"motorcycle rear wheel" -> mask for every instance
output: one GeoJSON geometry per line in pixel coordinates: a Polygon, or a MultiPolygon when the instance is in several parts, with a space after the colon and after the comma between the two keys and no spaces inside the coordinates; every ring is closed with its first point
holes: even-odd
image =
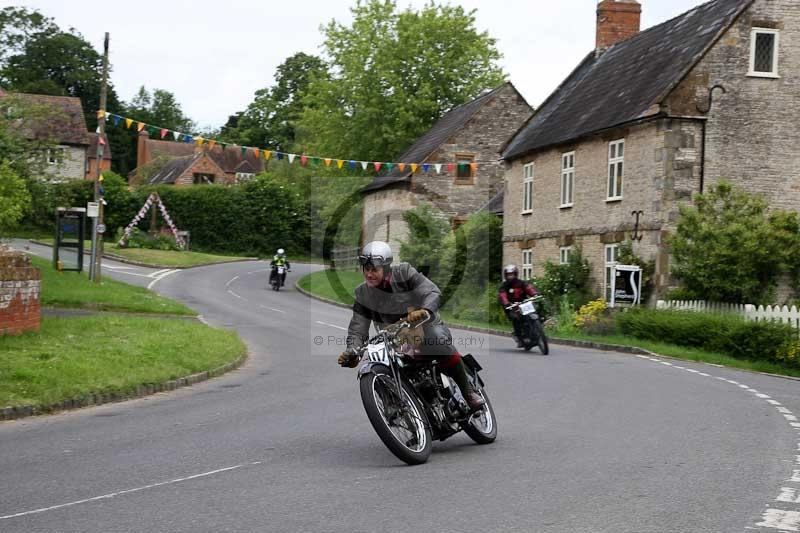
{"type": "Polygon", "coordinates": [[[403,395],[402,406],[398,406],[401,399],[397,397],[396,383],[388,369],[378,368],[360,378],[360,390],[362,401],[369,420],[379,437],[394,455],[409,465],[425,464],[432,451],[432,437],[429,423],[422,407],[417,399],[413,390],[402,382],[403,395]]]}

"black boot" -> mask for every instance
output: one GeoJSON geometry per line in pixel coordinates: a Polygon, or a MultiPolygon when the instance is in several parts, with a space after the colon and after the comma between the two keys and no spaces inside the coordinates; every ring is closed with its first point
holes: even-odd
{"type": "Polygon", "coordinates": [[[445,370],[445,374],[449,376],[455,381],[459,388],[471,411],[476,411],[481,409],[485,404],[485,400],[473,388],[468,378],[466,366],[460,358],[457,364],[445,370]]]}

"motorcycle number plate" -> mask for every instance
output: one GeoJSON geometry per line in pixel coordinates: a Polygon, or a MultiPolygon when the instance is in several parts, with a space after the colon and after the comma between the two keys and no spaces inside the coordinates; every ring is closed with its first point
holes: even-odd
{"type": "Polygon", "coordinates": [[[535,308],[532,302],[523,302],[520,306],[520,310],[523,315],[527,316],[527,315],[535,313],[535,308]]]}
{"type": "Polygon", "coordinates": [[[379,343],[377,344],[371,344],[367,346],[367,359],[370,361],[381,363],[389,365],[389,358],[387,353],[385,343],[379,343]]]}
{"type": "Polygon", "coordinates": [[[280,274],[283,274],[284,270],[284,267],[280,266],[277,268],[277,272],[280,274]]]}

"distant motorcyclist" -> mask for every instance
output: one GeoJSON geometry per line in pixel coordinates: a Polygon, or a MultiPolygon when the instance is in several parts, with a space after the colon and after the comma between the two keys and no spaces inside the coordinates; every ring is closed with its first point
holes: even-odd
{"type": "Polygon", "coordinates": [[[466,366],[460,354],[454,347],[450,331],[442,322],[438,314],[441,292],[435,284],[408,263],[393,264],[393,254],[389,245],[381,241],[373,241],[364,247],[359,259],[365,281],[355,289],[355,298],[352,317],[348,328],[347,345],[348,349],[339,356],[338,361],[341,366],[355,367],[358,363],[356,352],[369,338],[369,327],[374,322],[379,329],[404,319],[413,324],[418,324],[431,317],[413,337],[414,354],[420,357],[437,360],[442,371],[456,382],[471,410],[478,410],[485,404],[484,400],[473,388],[468,378],[466,366]]]}
{"type": "Polygon", "coordinates": [[[281,285],[285,285],[286,274],[291,268],[290,264],[286,256],[284,249],[279,248],[273,258],[270,264],[271,266],[270,283],[272,282],[277,272],[277,267],[282,266],[284,267],[284,269],[281,280],[281,285]]]}
{"type": "MultiPolygon", "coordinates": [[[[538,293],[535,287],[529,282],[519,279],[519,270],[516,265],[510,264],[504,267],[503,271],[504,281],[499,290],[498,298],[504,309],[514,303],[518,303],[530,297],[536,296],[538,293]]],[[[517,347],[522,347],[521,333],[522,321],[520,314],[505,310],[507,318],[512,322],[514,333],[514,339],[517,343],[517,347]]]]}

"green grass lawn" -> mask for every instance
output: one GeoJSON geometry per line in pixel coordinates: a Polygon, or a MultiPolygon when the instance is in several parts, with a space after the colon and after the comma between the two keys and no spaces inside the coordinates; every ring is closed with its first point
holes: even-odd
{"type": "Polygon", "coordinates": [[[40,268],[42,277],[41,302],[42,306],[130,312],[187,315],[197,315],[194,311],[180,303],[160,296],[142,287],[133,286],[104,277],[100,284],[92,283],[85,273],[69,272],[59,272],[53,269],[51,261],[36,257],[31,257],[32,263],[40,268]]]}
{"type": "Polygon", "coordinates": [[[217,255],[198,252],[159,250],[140,248],[120,248],[113,244],[105,244],[104,252],[132,261],[163,268],[183,268],[206,264],[223,263],[243,259],[243,257],[217,255]]]}
{"type": "MultiPolygon", "coordinates": [[[[763,361],[754,361],[734,358],[730,356],[701,350],[618,335],[601,336],[586,335],[571,329],[567,331],[549,332],[550,336],[555,339],[590,341],[600,343],[643,348],[657,354],[687,360],[727,366],[733,368],[800,377],[800,370],[763,361]]],[[[325,272],[316,272],[299,279],[299,285],[313,294],[344,303],[353,304],[352,291],[364,279],[359,272],[342,272],[336,273],[347,291],[347,299],[333,290],[325,272]]],[[[442,317],[447,324],[453,327],[465,326],[504,331],[509,333],[513,330],[509,323],[497,324],[457,319],[444,310],[442,317]]]]}
{"type": "Polygon", "coordinates": [[[216,368],[234,360],[245,352],[245,346],[235,333],[211,328],[193,320],[111,315],[98,315],[89,317],[43,318],[40,332],[29,332],[22,335],[0,337],[0,407],[23,405],[44,406],[94,393],[133,391],[139,385],[157,383],[216,368]]]}
{"type": "Polygon", "coordinates": [[[353,304],[353,297],[354,289],[363,282],[364,278],[360,272],[348,271],[325,270],[312,273],[300,278],[298,284],[301,288],[319,296],[349,305],[353,304]],[[342,285],[337,289],[333,287],[339,287],[336,280],[342,285]]]}

